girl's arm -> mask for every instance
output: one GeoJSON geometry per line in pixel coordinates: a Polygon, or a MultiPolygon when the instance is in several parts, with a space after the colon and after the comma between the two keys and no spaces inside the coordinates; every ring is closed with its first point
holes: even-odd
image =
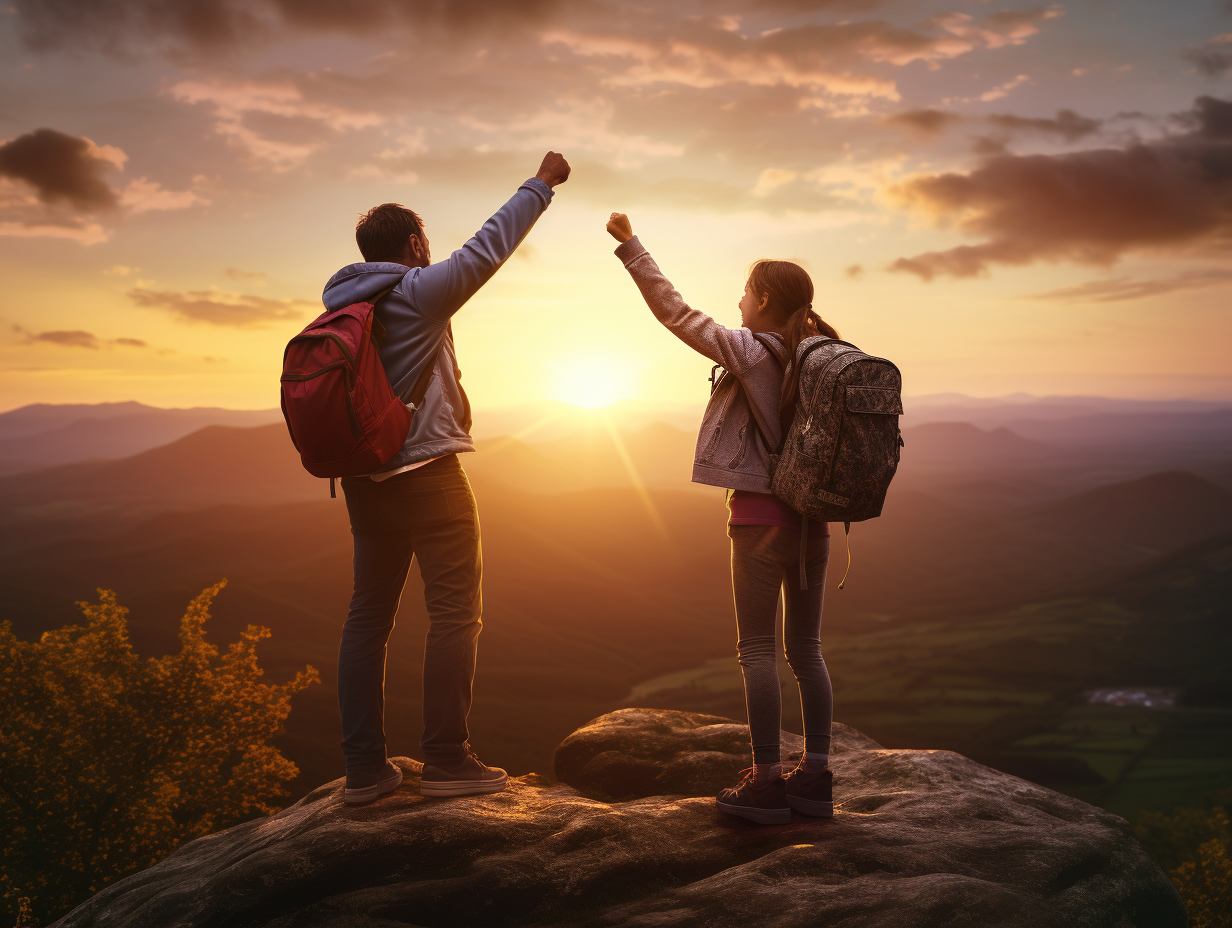
{"type": "Polygon", "coordinates": [[[747,329],[727,329],[708,315],[689,306],[675,289],[637,238],[633,236],[626,217],[614,214],[608,225],[609,231],[622,242],[615,252],[635,281],[651,311],[663,324],[689,346],[734,374],[742,373],[759,360],[764,352],[747,329]]]}

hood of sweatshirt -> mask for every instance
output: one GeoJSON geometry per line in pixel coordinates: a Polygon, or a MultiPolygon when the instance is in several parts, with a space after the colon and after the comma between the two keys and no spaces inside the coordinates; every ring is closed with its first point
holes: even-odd
{"type": "Polygon", "coordinates": [[[369,302],[382,291],[400,282],[406,275],[414,271],[401,264],[389,262],[361,262],[346,266],[334,274],[325,285],[323,296],[324,305],[328,311],[333,311],[358,302],[369,302]]]}

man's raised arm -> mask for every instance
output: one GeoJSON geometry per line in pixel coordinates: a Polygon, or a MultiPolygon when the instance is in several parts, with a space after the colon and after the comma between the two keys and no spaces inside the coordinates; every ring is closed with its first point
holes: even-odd
{"type": "Polygon", "coordinates": [[[551,201],[554,187],[566,181],[571,169],[564,156],[550,150],[545,156],[536,175],[522,184],[518,190],[483,226],[474,236],[445,260],[425,267],[413,274],[409,296],[413,305],[427,316],[446,322],[486,282],[513,252],[551,201]]]}

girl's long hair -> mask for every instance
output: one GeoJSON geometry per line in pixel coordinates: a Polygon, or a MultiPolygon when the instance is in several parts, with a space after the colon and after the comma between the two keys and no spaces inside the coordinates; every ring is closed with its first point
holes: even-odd
{"type": "MultiPolygon", "coordinates": [[[[767,300],[766,309],[775,322],[787,345],[787,358],[793,363],[799,343],[805,338],[818,335],[839,339],[839,333],[813,310],[814,286],[808,274],[800,265],[788,261],[761,259],[750,268],[748,282],[754,294],[760,300],[764,296],[767,300]]],[[[788,374],[784,382],[780,405],[780,425],[785,436],[795,411],[799,376],[798,367],[790,362],[788,374]]]]}

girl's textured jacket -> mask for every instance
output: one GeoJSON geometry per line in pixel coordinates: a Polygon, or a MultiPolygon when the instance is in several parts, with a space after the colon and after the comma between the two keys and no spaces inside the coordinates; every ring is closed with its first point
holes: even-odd
{"type": "Polygon", "coordinates": [[[724,368],[727,374],[721,378],[708,403],[697,441],[692,478],[696,483],[771,494],[768,444],[776,449],[780,441],[779,408],[784,372],[777,359],[762,345],[748,328],[730,329],[718,324],[712,317],[688,305],[659,268],[636,235],[615,250],[657,319],[689,346],[724,368]]]}

